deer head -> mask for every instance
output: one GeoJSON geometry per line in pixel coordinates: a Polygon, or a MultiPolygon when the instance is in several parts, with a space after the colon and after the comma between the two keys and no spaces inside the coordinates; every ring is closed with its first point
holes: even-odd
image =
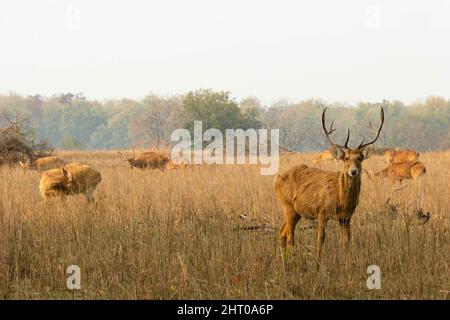
{"type": "Polygon", "coordinates": [[[134,165],[136,160],[135,159],[135,152],[133,153],[133,157],[129,158],[124,156],[121,152],[117,152],[119,153],[117,154],[130,164],[130,165],[132,169],[134,165]]]}
{"type": "Polygon", "coordinates": [[[20,165],[22,169],[26,169],[31,168],[33,167],[33,163],[32,163],[31,159],[27,159],[26,162],[20,161],[19,160],[19,165],[20,165]]]}
{"type": "Polygon", "coordinates": [[[331,146],[330,150],[334,158],[338,160],[342,160],[344,163],[344,170],[351,178],[355,177],[359,177],[361,173],[361,162],[370,157],[371,151],[372,149],[368,147],[375,143],[379,137],[382,128],[384,123],[384,110],[381,106],[381,123],[377,132],[376,137],[371,141],[366,144],[364,138],[357,148],[350,148],[348,144],[350,136],[350,128],[347,132],[347,137],[344,145],[336,144],[331,140],[330,135],[337,129],[333,128],[334,121],[333,120],[328,131],[325,124],[325,115],[327,108],[325,108],[322,114],[322,127],[325,133],[327,139],[331,146]]]}
{"type": "Polygon", "coordinates": [[[71,172],[63,168],[61,168],[61,172],[65,178],[64,185],[64,187],[68,190],[70,190],[72,188],[73,180],[73,176],[71,172]]]}

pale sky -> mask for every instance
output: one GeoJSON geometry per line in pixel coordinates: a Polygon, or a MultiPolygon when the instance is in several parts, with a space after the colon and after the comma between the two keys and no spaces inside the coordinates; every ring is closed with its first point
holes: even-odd
{"type": "Polygon", "coordinates": [[[433,94],[450,98],[450,0],[412,1],[384,1],[370,0],[339,1],[333,0],[312,1],[188,0],[141,1],[57,0],[0,0],[0,92],[5,93],[11,90],[21,94],[50,94],[64,92],[83,92],[89,99],[122,98],[140,98],[151,92],[162,95],[183,93],[200,88],[231,91],[233,97],[239,99],[253,94],[266,103],[282,97],[295,101],[313,97],[342,102],[379,101],[385,98],[410,102],[433,94]]]}

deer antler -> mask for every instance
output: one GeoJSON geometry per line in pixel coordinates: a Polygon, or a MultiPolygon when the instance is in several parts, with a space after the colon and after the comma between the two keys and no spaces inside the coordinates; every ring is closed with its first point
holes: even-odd
{"type": "MultiPolygon", "coordinates": [[[[370,142],[366,143],[364,143],[365,140],[363,139],[361,143],[358,147],[358,149],[362,149],[370,145],[375,143],[379,137],[382,128],[384,123],[384,110],[382,106],[381,108],[380,114],[381,118],[381,123],[376,135],[375,139],[370,142]]],[[[371,122],[370,125],[372,128],[371,122]]]]}
{"type": "Polygon", "coordinates": [[[124,160],[128,161],[128,159],[119,151],[117,152],[119,156],[123,158],[124,160]]]}
{"type": "Polygon", "coordinates": [[[327,107],[323,110],[322,117],[322,127],[325,133],[327,139],[330,144],[333,145],[338,146],[342,148],[348,149],[348,145],[350,134],[350,129],[348,129],[348,131],[346,141],[344,145],[340,145],[333,142],[330,137],[329,135],[333,133],[333,132],[337,129],[333,128],[334,121],[333,120],[328,131],[326,128],[325,121],[325,115],[327,108],[327,107]]]}

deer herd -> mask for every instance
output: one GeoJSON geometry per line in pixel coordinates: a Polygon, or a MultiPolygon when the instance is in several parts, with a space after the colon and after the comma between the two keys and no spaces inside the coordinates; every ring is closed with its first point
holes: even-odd
{"type": "MultiPolygon", "coordinates": [[[[326,160],[342,161],[343,165],[341,171],[328,171],[302,164],[298,164],[277,175],[275,182],[275,192],[282,209],[284,221],[279,231],[282,248],[294,246],[295,232],[295,227],[302,218],[317,221],[317,229],[316,248],[318,265],[320,263],[322,248],[325,239],[326,225],[329,220],[336,220],[339,226],[341,235],[341,240],[344,250],[348,253],[351,234],[351,220],[359,201],[361,186],[361,173],[366,172],[370,180],[375,182],[380,178],[386,178],[393,182],[411,179],[418,181],[420,190],[422,177],[427,172],[424,164],[419,161],[419,153],[413,150],[404,150],[388,148],[376,150],[372,146],[378,139],[384,123],[384,111],[381,107],[380,115],[381,121],[373,139],[368,142],[363,141],[356,147],[349,147],[350,129],[348,129],[345,144],[336,144],[331,138],[331,134],[336,130],[333,126],[334,120],[328,130],[326,126],[326,107],[322,114],[322,128],[330,148],[323,152],[313,161],[314,166],[326,160]],[[362,163],[372,155],[383,155],[388,166],[376,173],[369,170],[362,169],[362,163]]],[[[77,163],[66,164],[62,158],[53,156],[19,164],[24,169],[30,169],[43,171],[39,186],[40,192],[45,201],[50,197],[58,197],[63,198],[69,195],[84,194],[88,202],[93,202],[93,193],[97,186],[102,180],[100,172],[88,165],[77,163]]],[[[187,163],[175,164],[166,153],[155,151],[148,151],[137,156],[127,157],[118,151],[119,156],[128,162],[131,168],[169,170],[186,169],[187,163]]]]}
{"type": "MultiPolygon", "coordinates": [[[[52,197],[59,197],[63,199],[69,195],[84,194],[88,202],[94,202],[93,193],[97,186],[101,181],[101,173],[90,166],[78,162],[66,164],[63,158],[53,156],[40,158],[33,161],[29,160],[25,163],[20,161],[19,164],[24,170],[31,170],[44,171],[40,180],[39,189],[42,196],[45,202],[52,197]]],[[[175,163],[164,152],[156,151],[149,151],[130,158],[125,157],[120,151],[118,155],[128,162],[132,168],[146,169],[173,170],[179,169],[184,170],[187,166],[185,162],[175,163]]]]}

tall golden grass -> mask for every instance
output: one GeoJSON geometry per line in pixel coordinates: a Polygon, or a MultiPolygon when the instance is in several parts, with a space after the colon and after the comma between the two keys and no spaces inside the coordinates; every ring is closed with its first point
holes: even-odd
{"type": "MultiPolygon", "coordinates": [[[[296,247],[290,256],[283,255],[278,242],[278,229],[282,220],[281,209],[275,197],[273,176],[261,176],[258,166],[244,165],[199,166],[183,171],[133,170],[113,152],[60,152],[61,156],[68,161],[77,161],[89,164],[102,172],[102,181],[94,194],[96,205],[89,205],[82,195],[74,196],[62,203],[56,199],[45,205],[37,189],[41,173],[3,166],[0,170],[0,297],[8,299],[22,298],[30,299],[327,299],[448,299],[450,295],[450,215],[449,182],[450,152],[426,153],[420,156],[426,166],[424,211],[431,211],[431,219],[426,225],[418,225],[410,217],[416,201],[416,185],[412,183],[400,191],[392,192],[396,187],[386,181],[373,182],[363,175],[360,203],[352,220],[351,264],[346,268],[338,243],[337,223],[329,222],[324,250],[323,266],[317,272],[315,262],[315,233],[304,220],[297,226],[296,247]],[[73,264],[81,267],[81,289],[71,293],[66,287],[66,267],[73,264]],[[371,264],[381,267],[381,290],[369,290],[366,285],[367,269],[371,264]],[[401,210],[396,214],[386,212],[384,204],[388,196],[401,210]]],[[[313,164],[314,153],[283,156],[280,171],[298,163],[313,164]]],[[[375,156],[363,163],[363,167],[377,171],[384,166],[383,158],[375,156]]],[[[318,166],[339,171],[339,165],[329,163],[318,166]]]]}

